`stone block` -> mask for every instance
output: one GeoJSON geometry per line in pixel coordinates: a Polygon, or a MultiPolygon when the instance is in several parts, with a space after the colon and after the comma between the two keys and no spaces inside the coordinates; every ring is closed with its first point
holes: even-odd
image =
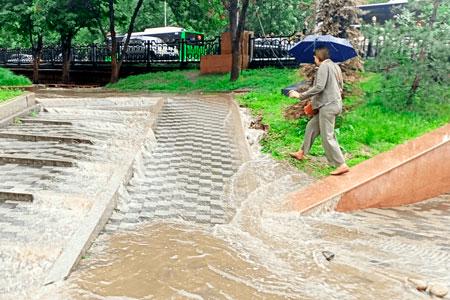
{"type": "MultiPolygon", "coordinates": [[[[222,74],[227,73],[231,71],[232,61],[232,54],[223,54],[221,55],[209,55],[201,57],[200,66],[200,70],[201,74],[222,74]]],[[[244,54],[241,58],[241,69],[247,69],[249,64],[249,56],[244,54]]]]}
{"type": "Polygon", "coordinates": [[[23,95],[22,95],[10,100],[0,104],[0,120],[5,119],[14,115],[22,111],[31,106],[35,105],[35,98],[33,93],[27,93],[23,95]]]}

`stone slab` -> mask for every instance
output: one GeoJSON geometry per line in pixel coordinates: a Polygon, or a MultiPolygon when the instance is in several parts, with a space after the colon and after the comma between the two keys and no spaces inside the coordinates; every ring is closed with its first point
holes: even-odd
{"type": "Polygon", "coordinates": [[[92,144],[94,143],[90,140],[82,137],[65,137],[61,136],[39,135],[21,133],[5,132],[4,132],[0,132],[0,138],[7,138],[20,140],[25,141],[30,141],[34,142],[39,141],[57,141],[65,143],[75,143],[92,144]]]}
{"type": "Polygon", "coordinates": [[[1,103],[0,104],[0,120],[2,120],[10,117],[26,109],[35,105],[36,103],[35,98],[35,94],[33,93],[26,93],[23,95],[21,95],[5,102],[1,103]]]}
{"type": "Polygon", "coordinates": [[[73,125],[73,123],[68,121],[56,120],[43,119],[35,118],[20,118],[20,121],[23,123],[40,123],[50,125],[73,125]]]}
{"type": "Polygon", "coordinates": [[[0,162],[2,163],[15,164],[19,164],[33,166],[44,166],[67,167],[71,167],[75,165],[74,161],[65,160],[51,159],[46,159],[34,157],[28,157],[12,155],[8,155],[0,154],[0,162]]]}
{"type": "Polygon", "coordinates": [[[0,201],[20,201],[31,202],[34,200],[34,196],[32,194],[26,193],[14,192],[4,191],[0,191],[0,201]]]}

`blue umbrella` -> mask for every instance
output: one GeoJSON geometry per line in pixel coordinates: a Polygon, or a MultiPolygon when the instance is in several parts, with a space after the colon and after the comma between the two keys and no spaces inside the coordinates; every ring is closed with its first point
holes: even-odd
{"type": "Polygon", "coordinates": [[[296,58],[300,63],[314,63],[314,51],[317,47],[322,46],[326,46],[329,50],[331,60],[335,62],[342,62],[357,56],[357,54],[355,50],[348,40],[340,38],[335,37],[330,35],[308,35],[301,41],[294,46],[289,50],[289,54],[296,58]]]}

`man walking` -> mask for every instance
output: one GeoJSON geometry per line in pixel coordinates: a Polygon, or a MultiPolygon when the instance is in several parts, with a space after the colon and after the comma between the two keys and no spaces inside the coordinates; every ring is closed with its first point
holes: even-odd
{"type": "Polygon", "coordinates": [[[343,84],[342,73],[338,65],[330,59],[328,47],[317,47],[314,52],[314,59],[315,63],[319,68],[312,88],[301,94],[296,91],[290,91],[289,97],[301,99],[305,99],[314,96],[311,102],[315,114],[312,119],[308,122],[303,143],[300,150],[289,154],[298,160],[302,160],[306,154],[308,154],[316,137],[320,135],[328,162],[337,167],[330,175],[340,175],[349,172],[350,168],[346,165],[345,160],[335,136],[334,129],[336,116],[342,112],[342,98],[343,84]]]}

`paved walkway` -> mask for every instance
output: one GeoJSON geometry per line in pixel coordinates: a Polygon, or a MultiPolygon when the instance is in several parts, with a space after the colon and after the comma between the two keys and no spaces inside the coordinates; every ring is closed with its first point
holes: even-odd
{"type": "Polygon", "coordinates": [[[160,219],[179,218],[195,222],[215,224],[227,222],[227,210],[230,205],[223,200],[223,190],[225,182],[233,175],[242,161],[242,156],[233,140],[229,125],[231,116],[229,99],[214,100],[210,99],[191,99],[175,98],[168,100],[158,119],[156,130],[157,145],[152,152],[144,152],[142,161],[138,161],[134,178],[130,182],[119,201],[118,209],[113,215],[106,227],[107,231],[130,228],[142,221],[160,219]]]}

